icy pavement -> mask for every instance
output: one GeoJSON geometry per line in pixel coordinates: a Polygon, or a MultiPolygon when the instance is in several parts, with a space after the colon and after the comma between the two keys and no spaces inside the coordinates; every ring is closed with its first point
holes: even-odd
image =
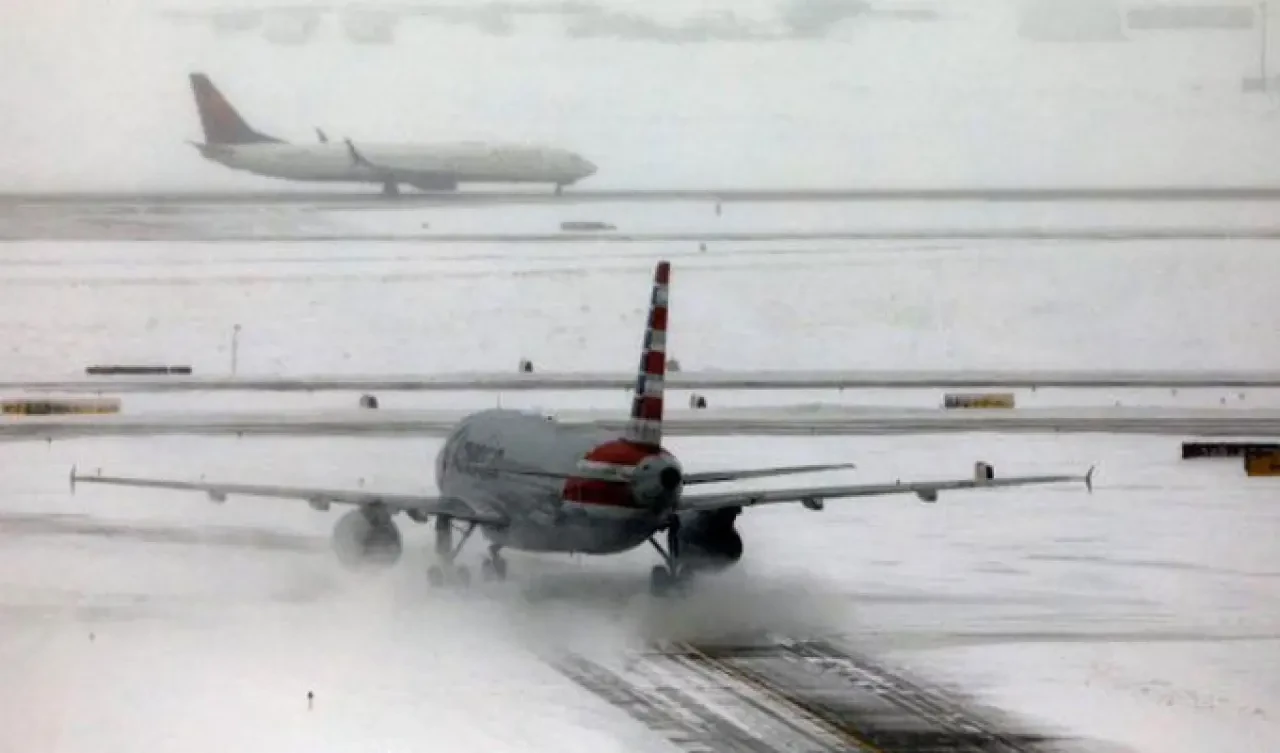
{"type": "Polygon", "coordinates": [[[0,202],[0,239],[200,241],[396,240],[471,246],[496,243],[588,245],[669,241],[754,244],[770,241],[792,243],[869,240],[1048,239],[1096,240],[1274,238],[1279,234],[1274,200],[1002,202],[979,200],[933,201],[835,201],[719,202],[714,195],[662,203],[627,201],[580,203],[543,196],[543,201],[512,204],[470,199],[465,195],[424,200],[413,195],[400,202],[356,196],[343,203],[320,202],[291,204],[267,201],[256,205],[133,203],[0,202]],[[606,232],[563,232],[562,222],[602,222],[612,227],[606,232]]]}
{"type": "Polygon", "coordinates": [[[1182,462],[1168,439],[967,437],[800,440],[677,438],[670,442],[687,467],[854,460],[860,470],[830,474],[835,482],[965,474],[978,457],[1014,473],[1100,463],[1095,494],[1073,488],[953,494],[934,506],[889,499],[830,504],[821,515],[793,508],[750,511],[740,521],[748,552],[739,570],[706,581],[682,604],[655,603],[647,594],[648,550],[607,559],[511,555],[514,581],[467,595],[430,592],[421,577],[428,530],[406,529],[411,550],[397,571],[371,580],[342,574],[324,549],[333,518],[287,502],[237,500],[213,506],[202,497],[94,488],[69,496],[64,472],[73,463],[154,475],[417,490],[430,485],[432,441],[342,440],[94,440],[0,447],[10,479],[0,509],[0,596],[6,636],[0,650],[4,746],[65,750],[124,750],[144,743],[196,751],[269,744],[273,750],[408,750],[429,741],[494,750],[669,750],[659,738],[547,667],[539,657],[564,649],[613,663],[656,640],[706,641],[761,631],[797,636],[834,636],[1044,724],[1154,752],[1201,753],[1226,740],[1237,751],[1268,753],[1280,745],[1280,690],[1269,667],[1280,655],[1278,487],[1267,479],[1245,479],[1234,461],[1182,462]],[[316,710],[305,711],[307,690],[316,693],[316,710]]]}
{"type": "MultiPolygon", "coordinates": [[[[1174,438],[948,436],[776,440],[672,437],[687,468],[854,461],[859,468],[830,482],[968,476],[978,458],[1009,474],[1100,468],[1093,496],[1074,486],[1023,493],[954,493],[931,507],[903,498],[831,504],[821,518],[801,509],[753,510],[741,519],[748,555],[738,570],[710,580],[681,604],[654,603],[647,595],[648,550],[602,560],[511,556],[515,580],[493,591],[443,595],[426,590],[418,546],[395,573],[371,580],[342,574],[325,551],[332,518],[283,501],[208,503],[198,497],[66,487],[69,467],[145,475],[422,491],[431,488],[431,439],[93,439],[0,445],[6,484],[0,507],[0,747],[86,752],[151,748],[396,751],[435,745],[466,750],[668,750],[668,744],[541,662],[554,648],[612,658],[659,640],[703,640],[739,631],[836,636],[1045,722],[1158,753],[1273,752],[1280,748],[1278,666],[1279,490],[1271,479],[1245,479],[1237,461],[1180,462],[1174,438]]],[[[1275,369],[1279,260],[1272,242],[990,243],[945,242],[711,245],[706,252],[678,244],[502,246],[386,243],[13,243],[0,246],[3,378],[77,376],[90,362],[190,362],[199,375],[230,372],[232,326],[240,324],[238,368],[254,374],[368,374],[510,369],[527,357],[541,370],[624,370],[634,365],[653,260],[673,258],[671,351],[686,369],[869,368],[884,369],[1275,369]]],[[[620,409],[625,393],[386,397],[388,408],[458,410],[495,404],[620,409]]],[[[207,410],[350,408],[350,395],[193,395],[125,397],[125,405],[162,413],[195,398],[207,410]]],[[[1200,393],[1161,398],[1185,408],[1274,404],[1274,393],[1200,393]]],[[[792,392],[786,401],[813,403],[834,398],[792,392]]],[[[724,405],[748,408],[760,398],[724,397],[724,405]]],[[[1119,398],[1102,391],[1086,398],[1097,407],[1119,398]]],[[[408,541],[425,545],[428,531],[412,529],[408,541]]]]}

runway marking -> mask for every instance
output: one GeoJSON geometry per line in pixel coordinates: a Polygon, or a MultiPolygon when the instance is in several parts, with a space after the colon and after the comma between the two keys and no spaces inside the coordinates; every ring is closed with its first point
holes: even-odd
{"type": "Polygon", "coordinates": [[[832,717],[822,708],[803,705],[751,672],[710,656],[693,645],[685,643],[673,646],[701,666],[736,679],[791,710],[797,716],[807,720],[824,730],[835,739],[870,753],[886,753],[840,720],[832,717]]]}
{"type": "Polygon", "coordinates": [[[780,641],[741,646],[694,645],[684,642],[659,646],[631,657],[625,670],[609,670],[579,655],[552,662],[567,676],[688,750],[752,751],[765,750],[863,751],[867,753],[918,753],[923,750],[956,753],[1046,753],[1046,744],[1056,751],[1067,750],[1061,745],[1075,741],[1018,730],[1016,721],[983,717],[968,707],[968,702],[909,680],[867,658],[847,654],[823,642],[780,641]],[[751,732],[750,740],[724,727],[751,732]]]}

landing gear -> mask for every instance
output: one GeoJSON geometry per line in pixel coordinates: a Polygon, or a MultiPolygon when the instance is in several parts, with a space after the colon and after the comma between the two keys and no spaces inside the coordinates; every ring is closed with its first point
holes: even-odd
{"type": "Polygon", "coordinates": [[[500,554],[500,547],[496,545],[492,545],[489,550],[490,554],[483,562],[481,568],[481,574],[482,580],[489,581],[502,581],[506,579],[507,571],[507,562],[500,554]]]}
{"type": "Polygon", "coordinates": [[[561,184],[555,184],[554,191],[554,195],[558,196],[562,195],[564,186],[561,184]]]}
{"type": "Polygon", "coordinates": [[[385,197],[398,197],[400,193],[398,184],[393,182],[387,182],[383,184],[382,195],[385,197]]]}
{"type": "Polygon", "coordinates": [[[680,562],[680,518],[673,515],[667,524],[667,545],[665,550],[654,536],[648,540],[663,558],[665,564],[652,567],[650,579],[650,591],[653,596],[662,597],[677,591],[689,582],[693,573],[680,562]]]}
{"type": "Polygon", "coordinates": [[[650,590],[652,596],[659,597],[666,596],[680,584],[680,579],[674,575],[666,565],[656,565],[651,569],[650,582],[650,590]]]}
{"type": "Polygon", "coordinates": [[[433,587],[439,588],[451,585],[456,585],[464,587],[468,586],[471,581],[469,569],[464,566],[450,566],[432,565],[427,570],[428,583],[433,587]]]}
{"type": "Polygon", "coordinates": [[[450,585],[468,586],[471,581],[470,572],[466,567],[454,564],[457,557],[476,528],[476,522],[468,523],[456,547],[453,543],[454,522],[451,516],[437,515],[435,519],[435,552],[437,561],[427,569],[428,583],[435,588],[450,585]]]}

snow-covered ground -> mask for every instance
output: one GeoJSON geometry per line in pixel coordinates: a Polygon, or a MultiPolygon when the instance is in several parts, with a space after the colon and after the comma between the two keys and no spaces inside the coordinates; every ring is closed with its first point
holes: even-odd
{"type": "Polygon", "coordinates": [[[658,604],[647,595],[647,549],[614,558],[512,557],[513,581],[469,596],[429,592],[420,578],[429,530],[409,528],[410,551],[400,570],[372,580],[341,573],[325,549],[333,517],[287,502],[237,500],[220,507],[197,497],[89,487],[69,496],[64,473],[72,463],[149,474],[413,490],[430,485],[433,441],[283,440],[76,441],[3,447],[8,477],[0,520],[1,664],[4,747],[65,751],[134,749],[141,744],[184,750],[410,750],[427,743],[488,750],[667,750],[618,713],[567,683],[538,661],[539,654],[567,649],[605,657],[659,638],[697,639],[763,629],[797,636],[836,635],[1046,724],[1155,752],[1272,751],[1280,744],[1280,687],[1272,670],[1280,651],[1277,485],[1243,477],[1236,462],[1183,463],[1166,439],[974,437],[764,441],[749,438],[677,439],[670,443],[689,468],[856,459],[861,469],[832,475],[834,481],[964,475],[979,456],[1012,473],[1101,465],[1095,494],[1073,488],[951,495],[932,507],[896,498],[832,504],[820,516],[793,508],[753,510],[740,520],[749,553],[738,571],[709,580],[680,605],[658,604]],[[63,515],[86,515],[104,531],[81,535],[63,515]],[[204,543],[164,541],[194,531],[204,543]],[[305,711],[306,691],[316,693],[316,710],[305,711]]]}
{"type": "MultiPolygon", "coordinates": [[[[672,750],[668,745],[546,667],[537,656],[563,648],[607,656],[661,637],[699,638],[752,629],[839,635],[1042,722],[1160,753],[1271,752],[1280,747],[1280,611],[1278,485],[1244,477],[1237,461],[1181,462],[1170,439],[979,436],[771,440],[675,438],[670,443],[689,468],[854,460],[859,470],[833,474],[831,481],[966,476],[979,458],[1006,472],[1076,471],[1098,462],[1098,487],[946,495],[936,507],[893,498],[830,505],[821,518],[800,509],[753,510],[741,519],[749,554],[739,570],[705,582],[693,600],[661,605],[647,595],[648,550],[597,560],[512,555],[515,580],[488,592],[454,595],[429,592],[421,576],[425,554],[415,545],[398,571],[373,580],[341,573],[326,551],[333,516],[270,500],[214,506],[197,497],[87,487],[70,497],[65,477],[70,465],[136,474],[409,490],[431,488],[433,441],[179,438],[13,444],[0,447],[6,481],[0,517],[0,748],[68,751],[238,749],[396,751],[437,744],[461,750],[672,750]]],[[[406,244],[29,243],[0,246],[5,271],[0,309],[5,376],[75,375],[90,361],[189,361],[201,374],[226,371],[232,325],[239,323],[241,372],[396,372],[511,368],[524,356],[542,368],[622,370],[634,364],[653,259],[675,257],[671,347],[686,369],[859,367],[1275,368],[1274,244],[1198,243],[849,245],[837,248],[688,252],[668,246],[450,249],[406,244]]],[[[622,406],[625,395],[520,393],[507,404],[622,406]]],[[[760,394],[716,397],[728,404],[856,400],[850,395],[760,394]]],[[[1184,393],[1185,405],[1274,401],[1263,391],[1247,395],[1184,393]]],[[[168,410],[237,396],[125,396],[168,410]]],[[[419,396],[413,406],[479,407],[493,396],[419,396]]],[[[298,407],[329,405],[342,397],[271,396],[298,407]]],[[[868,400],[907,403],[921,398],[874,394],[868,400]]],[[[426,545],[428,531],[412,529],[410,542],[426,545]]],[[[1105,404],[1104,394],[1066,398],[1105,404]]]]}
{"type": "Polygon", "coordinates": [[[0,344],[5,378],[79,376],[90,363],[187,363],[203,375],[230,373],[232,328],[239,323],[238,369],[245,374],[362,374],[514,369],[521,358],[530,358],[540,371],[630,370],[638,347],[654,260],[673,259],[671,352],[686,370],[868,368],[1275,369],[1275,332],[1280,331],[1274,281],[1280,278],[1280,258],[1272,241],[1085,243],[990,242],[779,244],[753,248],[713,245],[704,253],[683,244],[448,246],[402,243],[130,243],[34,242],[0,245],[0,344]]]}

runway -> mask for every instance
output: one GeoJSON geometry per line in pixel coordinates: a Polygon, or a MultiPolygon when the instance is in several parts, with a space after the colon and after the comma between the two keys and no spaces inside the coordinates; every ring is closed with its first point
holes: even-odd
{"type": "Polygon", "coordinates": [[[0,194],[0,207],[34,205],[106,206],[115,205],[179,205],[190,206],[370,204],[381,206],[409,205],[557,203],[711,201],[732,202],[931,201],[1054,202],[1089,201],[1280,201],[1280,185],[1164,186],[1097,186],[909,187],[868,187],[772,189],[768,188],[648,189],[594,189],[587,187],[567,190],[560,194],[525,191],[465,191],[454,193],[406,193],[387,199],[372,191],[260,191],[226,192],[185,191],[163,192],[64,192],[0,194]]]}
{"type": "Polygon", "coordinates": [[[404,197],[398,201],[343,193],[288,193],[231,195],[81,196],[0,200],[0,238],[11,240],[198,240],[225,243],[263,241],[295,244],[404,242],[421,246],[419,253],[456,246],[459,253],[479,254],[475,246],[563,245],[568,251],[607,243],[616,248],[651,246],[724,253],[725,243],[742,247],[788,244],[847,251],[850,245],[881,243],[943,243],[1016,241],[1141,242],[1275,240],[1280,234],[1274,211],[1276,199],[1254,194],[1245,199],[1205,198],[1197,193],[1083,192],[1068,200],[1055,200],[1056,191],[1030,195],[1040,200],[1013,200],[1019,193],[941,192],[873,192],[867,197],[833,190],[814,200],[805,193],[740,192],[728,203],[712,194],[693,192],[658,193],[662,201],[627,199],[627,192],[603,192],[586,201],[516,192],[404,197]],[[571,229],[583,222],[598,223],[599,230],[571,229]]]}
{"type": "MultiPolygon", "coordinates": [[[[968,371],[920,370],[842,370],[838,371],[717,371],[668,373],[664,383],[671,389],[716,390],[960,389],[994,387],[1026,389],[1050,388],[1073,389],[1131,388],[1280,388],[1280,371],[1200,371],[1146,370],[1104,371],[1076,370],[978,370],[968,371]]],[[[635,376],[627,373],[572,373],[473,372],[452,374],[384,375],[237,376],[103,377],[66,380],[0,380],[0,390],[18,390],[35,392],[96,393],[221,391],[310,392],[322,391],[401,392],[466,391],[623,390],[633,388],[635,376]]]]}
{"type": "MultiPolygon", "coordinates": [[[[1280,436],[1280,409],[1085,408],[992,410],[884,409],[832,406],[819,408],[758,408],[667,411],[663,432],[672,436],[865,436],[976,433],[1015,434],[1117,434],[1215,437],[1280,436]]],[[[97,416],[25,416],[0,420],[0,439],[38,441],[87,437],[135,437],[177,435],[283,436],[371,436],[442,437],[471,411],[354,410],[343,411],[205,412],[121,414],[97,416]]],[[[546,412],[563,424],[625,430],[628,418],[620,411],[590,410],[546,412]]]]}

